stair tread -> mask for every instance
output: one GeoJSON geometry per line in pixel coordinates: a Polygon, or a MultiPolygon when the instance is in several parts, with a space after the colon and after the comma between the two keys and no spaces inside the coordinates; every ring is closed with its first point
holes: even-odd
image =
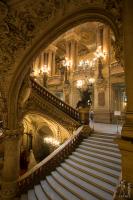
{"type": "Polygon", "coordinates": [[[20,200],[28,200],[27,194],[22,194],[20,200]]]}
{"type": "Polygon", "coordinates": [[[113,170],[109,168],[96,164],[88,161],[83,160],[72,155],[68,157],[70,158],[70,159],[76,162],[78,162],[90,168],[90,167],[95,168],[93,169],[100,171],[98,170],[105,171],[107,171],[105,172],[111,175],[114,175],[118,177],[119,177],[120,174],[121,173],[115,170],[113,170]]]}
{"type": "Polygon", "coordinates": [[[98,149],[94,147],[88,146],[87,147],[84,145],[79,145],[79,148],[84,149],[90,151],[90,150],[94,152],[98,153],[102,154],[101,153],[111,157],[115,157],[120,159],[121,157],[122,156],[118,153],[116,153],[105,150],[98,149]]]}
{"type": "Polygon", "coordinates": [[[117,137],[116,136],[115,134],[111,134],[105,133],[106,134],[102,133],[94,133],[90,136],[98,137],[111,138],[113,139],[117,137]]]}
{"type": "Polygon", "coordinates": [[[37,200],[35,193],[36,192],[32,189],[33,190],[28,190],[28,200],[37,200]]]}
{"type": "Polygon", "coordinates": [[[74,152],[71,154],[77,157],[81,157],[80,158],[88,161],[89,160],[91,162],[95,162],[102,165],[103,167],[103,165],[108,167],[109,168],[116,169],[114,170],[120,171],[121,169],[120,165],[113,163],[112,163],[108,161],[102,160],[99,158],[94,157],[90,155],[85,155],[81,153],[77,152],[74,152]]]}
{"type": "Polygon", "coordinates": [[[66,189],[61,185],[51,176],[47,176],[47,180],[48,182],[52,187],[52,189],[53,187],[55,191],[56,189],[57,193],[59,193],[63,198],[63,199],[67,200],[68,199],[76,200],[80,200],[80,199],[66,189]]]}
{"type": "Polygon", "coordinates": [[[113,147],[117,147],[118,149],[118,144],[106,142],[105,141],[101,141],[94,139],[96,140],[92,139],[91,138],[91,137],[86,138],[88,139],[83,139],[83,141],[85,141],[99,144],[113,147]]]}
{"type": "Polygon", "coordinates": [[[47,182],[48,181],[44,180],[42,182],[41,180],[41,185],[43,189],[43,190],[46,194],[48,196],[48,200],[50,197],[50,200],[62,200],[62,199],[50,186],[47,182]]]}
{"type": "Polygon", "coordinates": [[[81,179],[79,177],[69,173],[65,170],[63,168],[59,167],[58,170],[58,171],[60,174],[61,175],[66,179],[70,181],[74,184],[88,192],[100,199],[104,198],[105,196],[108,200],[111,199],[112,199],[112,195],[98,187],[81,179]]]}
{"type": "Polygon", "coordinates": [[[49,200],[45,193],[44,193],[42,188],[41,185],[35,185],[34,187],[35,193],[37,197],[38,200],[49,200]]]}
{"type": "Polygon", "coordinates": [[[112,162],[120,164],[121,162],[121,160],[117,158],[112,158],[109,156],[103,155],[99,153],[95,153],[90,151],[83,150],[83,149],[78,148],[77,147],[76,152],[84,153],[83,154],[91,155],[97,157],[101,158],[99,159],[108,160],[110,162],[112,162]]]}
{"type": "MultiPolygon", "coordinates": [[[[64,163],[60,166],[67,171],[71,174],[71,173],[78,177],[79,177],[85,181],[98,187],[105,191],[106,191],[112,194],[113,192],[114,194],[114,191],[115,187],[103,181],[88,174],[83,173],[85,172],[80,171],[69,165],[65,163],[64,163]]],[[[57,172],[58,170],[58,169],[61,167],[57,168],[57,172]]]]}
{"type": "Polygon", "coordinates": [[[75,163],[69,159],[68,159],[66,160],[65,160],[67,164],[68,164],[76,168],[77,169],[78,169],[84,172],[85,173],[89,173],[87,174],[93,175],[93,176],[105,181],[106,182],[110,183],[110,184],[114,185],[119,182],[118,181],[117,179],[113,177],[108,175],[101,172],[99,172],[90,168],[84,166],[79,164],[75,163]]]}
{"type": "Polygon", "coordinates": [[[92,135],[88,138],[95,139],[109,142],[113,142],[114,140],[114,138],[104,138],[106,137],[103,138],[99,136],[94,136],[92,135]]]}
{"type": "Polygon", "coordinates": [[[95,144],[88,142],[84,142],[84,141],[80,143],[83,145],[92,147],[99,148],[100,149],[109,151],[118,153],[119,155],[120,153],[120,149],[119,151],[118,147],[113,147],[105,146],[101,146],[101,144],[95,144]]]}
{"type": "Polygon", "coordinates": [[[80,198],[80,199],[85,200],[91,199],[92,200],[97,200],[99,199],[95,197],[89,193],[82,189],[78,187],[74,184],[69,181],[59,174],[58,172],[54,171],[53,173],[52,171],[52,176],[62,185],[68,189],[70,191],[80,198]]]}

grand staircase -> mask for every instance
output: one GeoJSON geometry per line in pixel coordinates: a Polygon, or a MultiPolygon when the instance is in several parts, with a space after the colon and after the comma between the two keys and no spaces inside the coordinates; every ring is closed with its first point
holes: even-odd
{"type": "MultiPolygon", "coordinates": [[[[121,172],[121,157],[120,152],[117,145],[114,141],[115,135],[112,134],[98,133],[95,132],[86,138],[82,139],[74,151],[62,162],[53,170],[49,174],[45,176],[45,178],[41,177],[39,182],[34,184],[32,181],[32,185],[34,186],[24,193],[21,192],[20,200],[110,200],[114,199],[114,196],[118,185],[121,172]]],[[[29,179],[26,180],[29,181],[29,179]]]]}
{"type": "Polygon", "coordinates": [[[63,126],[69,131],[71,132],[79,127],[81,123],[80,120],[80,116],[79,112],[69,105],[67,104],[63,101],[47,90],[47,88],[43,87],[38,83],[31,77],[30,79],[31,91],[30,95],[23,109],[23,113],[32,112],[32,111],[35,112],[44,114],[44,116],[49,118],[55,121],[63,126]]]}

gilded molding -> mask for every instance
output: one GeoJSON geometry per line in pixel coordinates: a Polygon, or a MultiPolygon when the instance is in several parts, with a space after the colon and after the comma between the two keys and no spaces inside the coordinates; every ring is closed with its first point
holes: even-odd
{"type": "Polygon", "coordinates": [[[44,113],[42,114],[47,115],[55,121],[56,121],[61,124],[64,128],[71,132],[79,126],[79,124],[78,122],[74,120],[66,114],[61,111],[55,106],[48,102],[44,99],[43,99],[37,95],[33,93],[31,93],[31,94],[25,105],[25,107],[23,109],[23,113],[21,117],[23,118],[23,116],[27,113],[34,112],[32,111],[39,113],[44,113]]]}
{"type": "MultiPolygon", "coordinates": [[[[120,0],[109,0],[111,1],[103,0],[104,1],[98,0],[86,0],[82,2],[79,0],[61,1],[57,0],[47,1],[40,0],[35,3],[29,1],[22,6],[19,10],[15,9],[8,9],[7,5],[1,2],[0,5],[1,12],[0,21],[0,45],[1,43],[0,50],[0,70],[3,72],[8,71],[11,67],[11,66],[15,61],[17,55],[18,57],[18,50],[27,48],[31,44],[33,39],[37,36],[40,31],[42,26],[46,25],[53,17],[55,17],[59,10],[64,14],[64,9],[69,10],[70,4],[82,8],[80,7],[86,8],[86,6],[92,8],[96,6],[99,12],[101,8],[107,10],[105,11],[114,16],[115,22],[119,29],[119,34],[122,34],[122,19],[121,15],[122,1],[120,0]]],[[[120,57],[122,45],[120,43],[122,42],[117,41],[116,45],[116,49],[117,53],[116,52],[117,58],[120,57]]]]}

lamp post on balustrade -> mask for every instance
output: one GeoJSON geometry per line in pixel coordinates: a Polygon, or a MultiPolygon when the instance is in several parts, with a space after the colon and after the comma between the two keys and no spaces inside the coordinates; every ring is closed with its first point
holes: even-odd
{"type": "Polygon", "coordinates": [[[47,87],[47,83],[49,71],[47,65],[44,65],[41,70],[43,81],[43,86],[46,87],[47,87]]]}
{"type": "Polygon", "coordinates": [[[85,83],[84,80],[78,80],[77,83],[77,87],[79,90],[81,94],[81,99],[78,103],[77,106],[80,116],[81,123],[82,123],[84,128],[83,129],[83,134],[86,136],[88,136],[92,131],[89,125],[89,114],[92,102],[91,91],[89,90],[88,83],[85,87],[84,84],[85,83]]]}
{"type": "Polygon", "coordinates": [[[69,103],[70,88],[70,79],[69,81],[70,77],[70,72],[71,60],[69,60],[66,58],[64,59],[63,60],[59,69],[60,69],[61,74],[63,78],[63,88],[64,98],[65,102],[69,104],[70,102],[69,103]]]}
{"type": "Polygon", "coordinates": [[[99,80],[103,80],[104,79],[102,71],[103,67],[103,61],[102,63],[104,56],[104,52],[103,54],[102,49],[100,45],[97,49],[95,54],[97,58],[98,62],[98,75],[97,79],[99,80]]]}

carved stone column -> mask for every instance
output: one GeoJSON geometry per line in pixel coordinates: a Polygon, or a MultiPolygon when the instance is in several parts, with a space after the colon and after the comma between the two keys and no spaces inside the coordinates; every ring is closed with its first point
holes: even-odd
{"type": "Polygon", "coordinates": [[[96,82],[96,84],[94,84],[94,96],[98,98],[94,98],[94,105],[95,111],[94,109],[95,115],[95,121],[98,122],[110,123],[111,119],[110,108],[110,69],[110,61],[109,57],[110,51],[110,27],[107,25],[103,25],[99,27],[98,26],[97,35],[97,45],[102,45],[101,52],[102,50],[104,54],[105,53],[103,58],[100,58],[98,61],[98,78],[96,82]]]}
{"type": "Polygon", "coordinates": [[[48,68],[49,68],[51,73],[50,74],[52,77],[52,51],[50,50],[48,50],[48,68]]]}
{"type": "Polygon", "coordinates": [[[44,65],[47,65],[48,67],[48,53],[46,52],[44,52],[44,65]]]}
{"type": "Polygon", "coordinates": [[[131,138],[133,139],[133,85],[133,53],[133,25],[132,27],[133,21],[133,14],[132,9],[133,11],[133,5],[132,1],[128,0],[127,1],[125,0],[124,11],[125,12],[123,16],[124,16],[124,52],[125,70],[126,82],[127,96],[128,100],[127,104],[126,121],[123,128],[122,132],[122,136],[124,137],[131,138]]]}
{"type": "Polygon", "coordinates": [[[72,106],[74,106],[73,97],[73,95],[75,91],[73,80],[73,72],[76,70],[78,62],[78,42],[79,38],[77,34],[75,34],[72,30],[71,33],[69,33],[66,37],[66,59],[67,57],[68,61],[71,61],[71,65],[69,67],[68,65],[67,72],[68,78],[70,85],[69,104],[72,106]]]}
{"type": "Polygon", "coordinates": [[[17,190],[17,182],[19,175],[20,153],[20,140],[21,134],[19,129],[15,130],[7,130],[5,136],[5,140],[4,144],[5,148],[4,153],[4,166],[2,176],[2,187],[1,192],[2,200],[12,200],[16,196],[17,190]]]}
{"type": "MultiPolygon", "coordinates": [[[[133,48],[133,25],[132,27],[133,21],[133,14],[132,9],[133,11],[133,5],[132,1],[128,0],[124,0],[124,26],[124,57],[125,67],[126,85],[128,102],[127,103],[127,107],[126,118],[125,123],[122,130],[122,138],[117,140],[117,142],[121,151],[122,157],[122,179],[129,183],[131,183],[133,187],[133,86],[132,87],[133,81],[133,54],[132,56],[133,48]]],[[[133,199],[133,188],[132,186],[131,188],[131,195],[130,199],[133,199]]]]}
{"type": "Polygon", "coordinates": [[[70,72],[73,72],[77,67],[78,62],[77,64],[78,59],[77,61],[78,53],[78,42],[79,38],[78,35],[73,32],[71,33],[67,36],[66,37],[66,56],[68,60],[71,60],[72,66],[71,64],[70,72]]]}
{"type": "Polygon", "coordinates": [[[48,54],[48,59],[47,63],[49,64],[47,64],[49,71],[50,69],[50,74],[51,76],[55,75],[55,55],[57,48],[56,46],[52,45],[50,45],[46,50],[46,51],[48,54]]]}
{"type": "Polygon", "coordinates": [[[41,53],[41,57],[40,60],[41,58],[41,63],[40,68],[42,69],[44,66],[44,52],[41,53]]]}
{"type": "Polygon", "coordinates": [[[102,47],[103,45],[103,25],[100,25],[99,23],[97,30],[97,47],[100,46],[102,47]]]}

